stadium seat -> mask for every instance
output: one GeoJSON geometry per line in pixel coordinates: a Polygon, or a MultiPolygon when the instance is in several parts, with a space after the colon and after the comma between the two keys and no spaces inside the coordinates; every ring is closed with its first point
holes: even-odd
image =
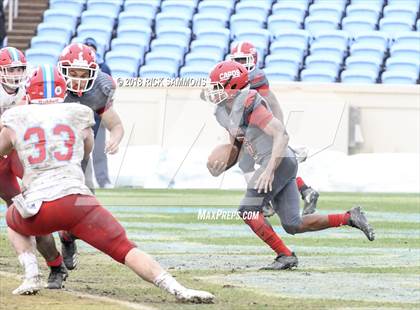
{"type": "Polygon", "coordinates": [[[342,83],[363,84],[372,84],[376,83],[377,79],[377,74],[374,73],[376,72],[369,71],[351,70],[347,69],[341,72],[341,81],[342,83]]]}
{"type": "Polygon", "coordinates": [[[388,46],[389,42],[389,38],[388,34],[380,31],[367,31],[365,32],[359,32],[354,35],[354,41],[360,43],[364,43],[368,44],[368,43],[372,44],[376,44],[382,46],[385,50],[388,46]]]}
{"type": "Polygon", "coordinates": [[[342,19],[342,29],[352,34],[356,34],[359,32],[372,31],[376,29],[376,26],[377,20],[371,19],[361,16],[348,16],[342,19]]]}
{"type": "Polygon", "coordinates": [[[40,49],[31,48],[26,50],[25,55],[29,64],[34,67],[37,66],[44,64],[48,64],[52,66],[53,66],[57,65],[58,57],[60,53],[46,52],[44,48],[40,49]]]}
{"type": "Polygon", "coordinates": [[[301,60],[297,55],[293,58],[282,55],[270,54],[272,55],[268,55],[265,59],[265,66],[274,68],[275,67],[280,68],[284,68],[293,70],[296,72],[301,66],[301,60]]]}
{"type": "Polygon", "coordinates": [[[160,0],[152,1],[154,0],[136,0],[134,1],[126,0],[124,4],[124,12],[135,14],[137,13],[142,15],[140,16],[149,16],[154,17],[158,8],[160,4],[160,0]]]}
{"type": "Polygon", "coordinates": [[[186,77],[193,78],[201,78],[205,79],[208,78],[209,73],[212,68],[213,67],[199,66],[191,66],[187,65],[189,66],[185,66],[180,69],[180,76],[184,78],[186,77]]]}
{"type": "Polygon", "coordinates": [[[55,54],[56,53],[61,53],[66,44],[61,40],[63,39],[48,36],[44,36],[40,37],[36,36],[31,39],[31,49],[36,49],[40,50],[42,49],[47,51],[51,51],[55,54]]]}
{"type": "Polygon", "coordinates": [[[296,29],[290,29],[288,30],[281,30],[274,34],[272,34],[272,41],[281,42],[293,43],[300,44],[303,46],[301,47],[307,48],[309,42],[310,34],[306,30],[296,29]]]}
{"type": "Polygon", "coordinates": [[[410,21],[401,20],[400,18],[389,17],[385,17],[380,20],[380,30],[392,34],[397,34],[401,32],[405,32],[414,30],[413,29],[413,23],[410,21]]]}
{"type": "Polygon", "coordinates": [[[106,55],[105,59],[107,64],[108,65],[113,68],[118,68],[119,66],[125,70],[127,71],[130,67],[131,68],[130,73],[131,71],[134,75],[138,70],[138,66],[142,64],[144,62],[143,58],[143,54],[140,53],[136,54],[125,52],[113,51],[109,51],[106,55]]]}
{"type": "Polygon", "coordinates": [[[223,17],[216,16],[212,14],[207,14],[198,13],[200,14],[195,14],[193,18],[193,32],[195,33],[206,30],[212,29],[225,28],[227,24],[227,20],[223,17]]]}
{"type": "Polygon", "coordinates": [[[314,54],[308,56],[305,61],[306,68],[311,69],[325,69],[337,73],[340,67],[342,62],[342,58],[340,57],[326,57],[322,54],[314,54]]]}
{"type": "Polygon", "coordinates": [[[347,0],[314,0],[314,4],[322,4],[338,6],[342,8],[344,12],[344,9],[347,3],[347,0]]]}
{"type": "Polygon", "coordinates": [[[191,44],[191,52],[203,53],[207,53],[213,55],[218,58],[220,59],[224,59],[224,55],[226,54],[228,50],[226,46],[222,43],[213,42],[209,42],[201,40],[194,40],[191,44]]]}
{"type": "Polygon", "coordinates": [[[195,66],[199,67],[201,65],[206,67],[210,67],[215,65],[217,62],[222,60],[223,59],[217,57],[217,55],[214,55],[206,53],[201,53],[193,52],[188,54],[185,58],[185,64],[189,66],[195,66]]]}
{"type": "Polygon", "coordinates": [[[202,1],[200,2],[198,7],[199,13],[204,13],[219,17],[224,19],[227,20],[233,11],[233,2],[226,1],[220,0],[213,0],[211,1],[202,1]]]}
{"type": "Polygon", "coordinates": [[[310,53],[313,55],[318,54],[318,55],[322,55],[326,58],[338,59],[342,59],[346,56],[347,50],[345,47],[328,43],[325,43],[321,41],[316,41],[311,45],[310,49],[310,53]]]}
{"type": "Polygon", "coordinates": [[[173,56],[178,58],[183,57],[188,48],[186,45],[181,45],[178,43],[170,39],[164,39],[158,38],[160,39],[153,39],[151,43],[151,47],[152,51],[163,51],[167,53],[171,53],[173,56]]]}
{"type": "Polygon", "coordinates": [[[275,67],[268,67],[264,68],[264,72],[266,76],[266,78],[270,81],[294,81],[296,80],[298,75],[296,70],[274,66],[275,67]]]}
{"type": "Polygon", "coordinates": [[[380,67],[382,63],[382,59],[373,58],[369,58],[362,56],[351,56],[346,59],[346,69],[350,70],[361,71],[359,72],[367,71],[371,71],[375,73],[376,75],[379,73],[380,67]]]}
{"type": "Polygon", "coordinates": [[[62,9],[49,9],[44,12],[43,16],[43,22],[46,23],[59,23],[68,25],[68,27],[73,29],[74,30],[77,24],[78,19],[78,15],[75,15],[72,11],[68,12],[62,9]]]}
{"type": "Polygon", "coordinates": [[[164,78],[175,78],[177,74],[176,68],[172,68],[156,64],[152,65],[145,65],[140,67],[139,73],[140,77],[155,78],[155,77],[164,78]]]}
{"type": "MultiPolygon", "coordinates": [[[[109,46],[103,42],[98,42],[97,40],[97,48],[96,53],[101,57],[103,57],[105,53],[109,48],[109,46]]],[[[82,37],[75,36],[71,41],[73,43],[84,43],[85,39],[89,37],[84,36],[82,37]]]]}
{"type": "Polygon", "coordinates": [[[374,7],[381,11],[385,0],[368,0],[370,1],[362,0],[351,0],[351,4],[349,5],[369,5],[370,7],[374,7]]]}
{"type": "Polygon", "coordinates": [[[105,13],[102,13],[94,11],[94,12],[87,10],[82,13],[81,20],[81,24],[85,25],[98,26],[102,26],[111,29],[114,27],[115,19],[114,17],[105,13]]]}
{"type": "Polygon", "coordinates": [[[263,4],[265,2],[253,1],[254,2],[249,1],[247,2],[239,2],[236,6],[236,14],[240,15],[249,16],[257,16],[261,20],[266,20],[268,12],[269,9],[265,6],[259,4],[263,4]]]}
{"type": "Polygon", "coordinates": [[[352,57],[353,56],[359,56],[371,59],[375,58],[381,61],[382,61],[384,54],[385,50],[383,46],[374,43],[360,42],[361,43],[357,42],[352,45],[350,49],[352,57]]]}
{"type": "Polygon", "coordinates": [[[386,69],[389,71],[410,71],[419,74],[420,70],[420,59],[414,60],[416,59],[407,59],[404,57],[399,56],[401,57],[391,57],[387,59],[386,64],[386,69]]]}
{"type": "Polygon", "coordinates": [[[257,48],[262,49],[264,50],[264,54],[268,53],[267,52],[268,45],[270,36],[268,31],[265,29],[248,29],[241,31],[237,31],[239,32],[235,33],[233,39],[236,41],[248,41],[253,43],[257,48]]]}
{"type": "Polygon", "coordinates": [[[121,26],[126,25],[139,26],[150,27],[152,24],[154,16],[151,16],[146,13],[124,11],[119,14],[118,19],[118,25],[121,26]]]}
{"type": "Polygon", "coordinates": [[[282,55],[286,57],[290,57],[294,60],[294,56],[299,58],[301,60],[306,53],[306,49],[302,48],[302,44],[296,44],[284,42],[273,42],[270,47],[270,53],[273,54],[282,55]]]}
{"type": "Polygon", "coordinates": [[[286,29],[298,29],[302,28],[302,24],[301,20],[297,19],[298,18],[290,17],[286,18],[281,16],[271,15],[268,19],[267,27],[271,34],[275,35],[276,32],[280,30],[283,31],[286,29]]]}
{"type": "Polygon", "coordinates": [[[300,22],[302,22],[304,17],[305,17],[307,10],[307,5],[306,5],[302,3],[284,3],[280,2],[273,5],[272,12],[273,16],[287,18],[291,18],[300,22]]]}
{"type": "Polygon", "coordinates": [[[148,52],[149,44],[144,44],[131,40],[133,39],[127,38],[122,38],[116,37],[118,38],[114,38],[111,42],[111,50],[114,51],[126,51],[136,53],[138,53],[144,54],[147,50],[148,52]]]}
{"type": "MultiPolygon", "coordinates": [[[[259,0],[257,3],[257,5],[263,7],[268,11],[270,10],[273,4],[274,1],[275,3],[275,0],[259,0]]],[[[241,3],[246,3],[250,2],[256,4],[256,1],[254,0],[242,0],[241,3]]]]}
{"type": "Polygon", "coordinates": [[[411,43],[396,43],[390,48],[390,53],[392,57],[405,57],[406,59],[419,60],[420,58],[420,45],[414,45],[411,43]]]}
{"type": "Polygon", "coordinates": [[[161,5],[161,11],[165,13],[178,14],[190,20],[191,20],[196,4],[194,1],[178,0],[172,0],[170,1],[163,1],[161,5]]]}
{"type": "Polygon", "coordinates": [[[241,31],[250,30],[250,31],[263,28],[265,21],[263,20],[257,19],[253,19],[253,16],[235,14],[231,16],[230,23],[231,36],[233,37],[237,32],[241,31]]]}
{"type": "Polygon", "coordinates": [[[411,31],[409,32],[405,32],[397,33],[394,37],[395,43],[398,44],[404,44],[416,46],[420,45],[420,33],[419,31],[413,32],[415,31],[411,31]]]}
{"type": "Polygon", "coordinates": [[[313,34],[319,33],[320,32],[329,30],[338,29],[338,21],[326,19],[325,17],[312,16],[308,16],[305,20],[305,28],[313,34]]]}
{"type": "Polygon", "coordinates": [[[391,4],[384,7],[384,16],[388,18],[393,18],[408,21],[414,22],[417,16],[418,11],[418,7],[414,6],[402,6],[399,4],[391,4]]]}
{"type": "Polygon", "coordinates": [[[420,19],[418,19],[416,25],[417,32],[418,31],[420,31],[420,19]]]}
{"type": "Polygon", "coordinates": [[[382,75],[382,83],[387,84],[416,84],[418,77],[416,73],[408,71],[403,71],[394,70],[390,71],[385,71],[382,75]]]}
{"type": "Polygon", "coordinates": [[[59,9],[63,11],[73,15],[74,16],[80,16],[81,13],[83,9],[84,3],[80,1],[57,0],[57,1],[50,3],[50,9],[59,9]]]}
{"type": "Polygon", "coordinates": [[[107,50],[109,47],[109,42],[111,38],[112,32],[112,27],[107,26],[91,25],[85,25],[81,24],[77,29],[77,35],[81,40],[85,38],[91,37],[95,39],[99,44],[103,44],[107,50]]]}
{"type": "Polygon", "coordinates": [[[312,1],[313,0],[277,0],[277,3],[282,4],[290,5],[297,4],[303,5],[305,8],[306,9],[307,9],[309,5],[312,1]]]}
{"type": "Polygon", "coordinates": [[[195,33],[196,37],[196,39],[201,40],[205,40],[211,42],[224,42],[226,46],[229,44],[230,37],[230,33],[229,29],[223,28],[218,28],[216,29],[203,29],[195,33]]]}
{"type": "Polygon", "coordinates": [[[47,37],[60,38],[67,44],[70,40],[71,37],[73,33],[73,29],[68,26],[69,25],[65,25],[58,23],[42,23],[37,26],[37,35],[40,37],[47,37]]]}
{"type": "Polygon", "coordinates": [[[301,80],[305,82],[312,82],[327,83],[336,82],[337,78],[337,72],[329,70],[323,69],[316,68],[312,69],[305,69],[301,71],[301,80]]]}
{"type": "Polygon", "coordinates": [[[153,51],[153,48],[151,52],[146,54],[146,65],[160,65],[169,67],[178,70],[183,61],[180,56],[182,55],[174,55],[174,54],[167,51],[162,50],[160,51],[153,51]]]}
{"type": "Polygon", "coordinates": [[[133,72],[130,67],[126,66],[123,64],[120,65],[115,67],[111,66],[109,66],[109,67],[111,71],[112,77],[117,78],[128,78],[135,77],[137,76],[137,72],[133,72]]]}
{"type": "Polygon", "coordinates": [[[420,4],[420,0],[388,0],[388,5],[398,4],[405,7],[406,6],[413,6],[418,8],[420,4]]]}
{"type": "Polygon", "coordinates": [[[155,28],[156,26],[156,31],[159,31],[160,28],[167,27],[183,27],[188,28],[189,26],[189,20],[186,18],[177,14],[173,13],[165,13],[161,12],[156,15],[156,23],[155,28]]]}
{"type": "Polygon", "coordinates": [[[343,9],[342,5],[337,5],[336,6],[334,2],[332,3],[316,3],[310,6],[309,9],[309,13],[311,17],[315,17],[322,18],[337,22],[337,23],[340,21],[343,14],[343,9]]]}
{"type": "Polygon", "coordinates": [[[350,5],[346,8],[347,16],[354,17],[358,17],[362,20],[376,21],[377,23],[380,13],[381,13],[380,8],[379,6],[374,5],[373,6],[371,2],[367,1],[363,4],[352,4],[350,5]]]}
{"type": "Polygon", "coordinates": [[[177,43],[182,45],[185,46],[189,45],[190,40],[191,36],[191,32],[190,28],[186,27],[180,27],[174,26],[172,27],[162,27],[157,30],[156,34],[158,39],[163,39],[170,40],[177,43]]]}
{"type": "Polygon", "coordinates": [[[120,12],[121,6],[121,2],[113,0],[89,0],[87,3],[87,10],[94,12],[108,13],[109,14],[115,18],[117,17],[119,12],[120,12]]]}
{"type": "Polygon", "coordinates": [[[327,31],[324,31],[317,34],[316,35],[314,40],[311,45],[318,46],[332,46],[337,47],[344,51],[345,50],[347,49],[349,40],[348,33],[344,31],[340,30],[331,30],[327,31]]]}
{"type": "Polygon", "coordinates": [[[144,44],[148,44],[152,35],[150,27],[145,27],[129,25],[123,25],[118,27],[117,32],[117,37],[122,38],[129,38],[136,42],[144,44]]]}

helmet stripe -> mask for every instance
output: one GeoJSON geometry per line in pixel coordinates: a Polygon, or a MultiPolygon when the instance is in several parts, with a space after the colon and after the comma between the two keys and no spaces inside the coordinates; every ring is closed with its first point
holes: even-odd
{"type": "Polygon", "coordinates": [[[51,92],[52,94],[51,86],[51,82],[50,84],[51,78],[51,73],[50,66],[46,65],[43,65],[42,68],[44,84],[44,98],[51,98],[51,92]]]}
{"type": "Polygon", "coordinates": [[[54,68],[53,66],[49,66],[51,78],[51,86],[52,98],[56,97],[55,96],[55,89],[54,84],[55,86],[54,72],[54,68]]]}
{"type": "Polygon", "coordinates": [[[15,61],[19,61],[19,56],[15,48],[9,47],[8,50],[10,55],[11,55],[13,63],[15,61]]]}
{"type": "Polygon", "coordinates": [[[242,53],[242,49],[243,41],[242,41],[240,42],[239,42],[237,50],[237,53],[242,53]]]}

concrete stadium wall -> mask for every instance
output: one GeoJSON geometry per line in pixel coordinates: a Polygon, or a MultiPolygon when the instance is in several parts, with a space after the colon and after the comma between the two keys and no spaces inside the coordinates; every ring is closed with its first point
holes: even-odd
{"type": "MultiPolygon", "coordinates": [[[[316,151],[326,149],[348,153],[350,145],[350,153],[409,152],[420,152],[420,86],[358,85],[333,84],[273,83],[271,87],[283,108],[288,131],[291,137],[291,145],[304,145],[316,151]],[[360,126],[354,126],[359,121],[360,126]]],[[[195,147],[213,145],[227,141],[227,134],[216,122],[213,115],[214,106],[200,100],[200,88],[141,88],[119,87],[116,94],[115,107],[126,125],[126,134],[123,145],[160,145],[164,147],[194,146],[195,147]]]]}

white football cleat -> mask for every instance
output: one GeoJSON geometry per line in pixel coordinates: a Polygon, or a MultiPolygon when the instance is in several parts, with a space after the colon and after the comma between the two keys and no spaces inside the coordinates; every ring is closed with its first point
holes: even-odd
{"type": "Polygon", "coordinates": [[[29,278],[25,278],[22,284],[12,292],[12,294],[17,295],[34,295],[38,293],[42,288],[42,282],[40,277],[38,276],[37,276],[29,278]]]}
{"type": "Polygon", "coordinates": [[[176,299],[182,302],[201,303],[213,303],[215,296],[209,292],[197,290],[189,289],[185,288],[187,289],[185,289],[181,291],[176,291],[175,294],[176,299]]]}

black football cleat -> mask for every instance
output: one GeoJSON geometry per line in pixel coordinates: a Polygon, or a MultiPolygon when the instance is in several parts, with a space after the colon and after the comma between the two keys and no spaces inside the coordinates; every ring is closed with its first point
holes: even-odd
{"type": "Polygon", "coordinates": [[[68,273],[66,268],[63,262],[60,266],[56,267],[50,267],[50,272],[47,283],[46,288],[51,289],[62,289],[64,286],[64,282],[68,276],[68,273]]]}
{"type": "Polygon", "coordinates": [[[369,224],[364,212],[362,211],[360,206],[356,206],[347,212],[350,214],[349,225],[349,226],[357,228],[361,230],[365,234],[368,239],[368,240],[372,241],[375,239],[375,235],[374,230],[369,224]]]}
{"type": "Polygon", "coordinates": [[[298,266],[298,259],[295,254],[296,253],[292,252],[292,256],[287,256],[284,254],[279,254],[271,264],[265,267],[259,269],[262,270],[281,270],[292,269],[298,266]]]}
{"type": "Polygon", "coordinates": [[[302,216],[303,216],[315,213],[317,205],[317,201],[319,197],[319,193],[310,187],[309,187],[303,191],[302,192],[302,198],[304,201],[304,206],[302,212],[302,216]]]}
{"type": "Polygon", "coordinates": [[[61,232],[59,233],[61,244],[62,242],[62,248],[61,246],[63,259],[65,265],[68,270],[72,270],[76,268],[78,264],[78,257],[77,246],[75,240],[69,233],[65,232],[61,232]]]}

